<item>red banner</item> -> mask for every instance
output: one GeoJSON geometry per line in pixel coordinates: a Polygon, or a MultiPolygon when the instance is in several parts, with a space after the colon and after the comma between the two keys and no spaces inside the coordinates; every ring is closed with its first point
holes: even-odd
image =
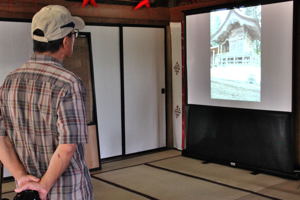
{"type": "Polygon", "coordinates": [[[133,9],[136,10],[137,10],[142,7],[145,6],[148,8],[150,8],[150,0],[141,0],[139,4],[133,9]]]}
{"type": "Polygon", "coordinates": [[[82,7],[84,7],[89,3],[93,5],[94,7],[98,7],[98,6],[95,0],[83,0],[82,5],[82,7]]]}
{"type": "MultiPolygon", "coordinates": [[[[144,6],[148,8],[150,8],[150,0],[141,0],[134,8],[134,10],[138,10],[140,8],[144,6]]],[[[89,5],[89,3],[95,7],[99,7],[98,6],[96,2],[96,0],[83,0],[82,5],[82,7],[85,7],[88,3],[89,5]]]]}

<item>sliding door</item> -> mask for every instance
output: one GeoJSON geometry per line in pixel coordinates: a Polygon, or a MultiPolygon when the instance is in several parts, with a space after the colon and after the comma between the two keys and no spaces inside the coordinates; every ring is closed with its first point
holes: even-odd
{"type": "Polygon", "coordinates": [[[124,27],[123,30],[124,79],[124,101],[125,135],[125,153],[127,154],[165,147],[166,143],[165,96],[164,92],[165,84],[165,32],[164,28],[158,28],[124,27]]]}
{"type": "Polygon", "coordinates": [[[120,65],[120,46],[119,27],[103,26],[88,26],[83,30],[91,33],[91,37],[93,60],[94,73],[95,81],[96,103],[98,123],[98,130],[101,159],[111,157],[122,155],[122,138],[121,115],[121,96],[120,65]]]}

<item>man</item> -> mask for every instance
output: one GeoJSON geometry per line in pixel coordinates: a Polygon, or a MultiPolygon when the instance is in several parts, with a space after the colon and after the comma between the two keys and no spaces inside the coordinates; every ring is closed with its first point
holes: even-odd
{"type": "Polygon", "coordinates": [[[84,22],[81,18],[72,16],[64,6],[51,5],[43,8],[34,15],[32,22],[32,36],[34,44],[34,53],[30,60],[7,76],[0,90],[0,159],[16,180],[17,185],[16,192],[20,192],[29,189],[38,191],[41,199],[79,200],[88,200],[93,199],[90,175],[84,160],[84,145],[87,141],[87,131],[85,107],[84,103],[85,93],[81,80],[71,72],[63,68],[62,63],[65,58],[72,55],[74,42],[79,30],[84,28],[84,22]]]}

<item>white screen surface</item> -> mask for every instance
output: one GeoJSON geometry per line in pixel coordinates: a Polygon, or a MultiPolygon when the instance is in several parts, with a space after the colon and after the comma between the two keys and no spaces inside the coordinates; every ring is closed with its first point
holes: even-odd
{"type": "Polygon", "coordinates": [[[189,15],[186,16],[187,66],[188,104],[217,106],[254,109],[266,110],[283,111],[291,112],[292,108],[292,46],[293,24],[293,1],[263,5],[261,7],[261,17],[260,56],[261,56],[259,73],[256,80],[259,82],[259,98],[254,99],[232,98],[220,97],[216,98],[212,95],[211,86],[211,25],[210,21],[211,17],[211,13],[204,13],[189,15]]]}

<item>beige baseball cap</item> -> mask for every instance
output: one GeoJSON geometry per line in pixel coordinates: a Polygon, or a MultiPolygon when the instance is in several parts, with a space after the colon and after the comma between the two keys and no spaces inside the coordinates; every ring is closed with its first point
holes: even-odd
{"type": "Polygon", "coordinates": [[[59,5],[49,5],[44,7],[35,14],[32,20],[31,31],[32,38],[37,41],[43,42],[47,42],[63,38],[75,29],[80,30],[84,28],[85,24],[83,20],[80,17],[72,16],[69,10],[63,6],[59,5]]]}

